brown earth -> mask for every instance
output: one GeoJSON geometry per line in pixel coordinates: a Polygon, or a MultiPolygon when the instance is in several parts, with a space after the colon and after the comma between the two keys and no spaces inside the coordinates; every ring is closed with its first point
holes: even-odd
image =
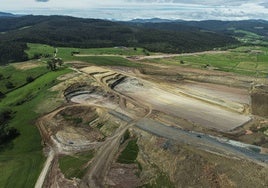
{"type": "Polygon", "coordinates": [[[16,69],[25,70],[26,70],[42,66],[46,66],[47,65],[39,61],[25,61],[27,62],[13,63],[12,62],[12,67],[13,65],[16,69]]]}
{"type": "Polygon", "coordinates": [[[76,187],[137,187],[142,185],[161,186],[159,178],[168,184],[181,187],[268,187],[268,168],[255,163],[247,159],[228,155],[228,151],[222,154],[199,147],[183,144],[170,139],[166,139],[141,130],[135,127],[138,122],[147,118],[161,123],[167,126],[172,126],[191,131],[192,130],[206,134],[221,136],[252,143],[252,138],[261,139],[260,142],[268,142],[264,132],[254,131],[252,127],[259,130],[266,126],[266,118],[259,119],[251,114],[248,109],[250,108],[249,90],[252,79],[247,77],[237,76],[233,74],[216,71],[166,66],[153,66],[153,68],[144,67],[140,69],[117,67],[108,68],[92,66],[86,67],[84,63],[74,62],[75,67],[84,67],[80,69],[73,69],[77,72],[60,78],[61,83],[51,89],[55,91],[60,91],[59,97],[70,96],[68,105],[58,109],[40,119],[39,126],[44,141],[55,153],[55,157],[46,177],[45,187],[65,186],[76,187]],[[73,181],[65,179],[58,168],[58,154],[85,151],[93,148],[97,150],[88,171],[81,180],[73,181]],[[119,153],[124,149],[125,145],[121,143],[126,130],[130,130],[131,136],[135,136],[138,140],[139,151],[136,163],[128,164],[121,164],[116,161],[119,153]],[[253,134],[247,134],[249,129],[253,134]]]}

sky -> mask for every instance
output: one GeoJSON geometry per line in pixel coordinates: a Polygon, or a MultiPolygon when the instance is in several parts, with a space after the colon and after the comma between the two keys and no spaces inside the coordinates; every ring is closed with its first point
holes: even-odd
{"type": "Polygon", "coordinates": [[[139,18],[145,19],[150,18],[176,19],[191,20],[235,20],[258,19],[268,20],[268,0],[1,0],[0,11],[3,12],[8,12],[18,14],[50,15],[68,15],[77,17],[106,19],[123,20],[129,20],[139,18]]]}

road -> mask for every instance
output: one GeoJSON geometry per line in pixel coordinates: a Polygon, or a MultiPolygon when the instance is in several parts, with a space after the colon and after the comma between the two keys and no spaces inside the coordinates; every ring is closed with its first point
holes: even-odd
{"type": "Polygon", "coordinates": [[[51,166],[55,156],[55,153],[53,149],[50,149],[50,151],[47,158],[44,166],[41,173],[40,174],[37,181],[35,185],[35,188],[42,188],[46,177],[50,169],[50,165],[51,166]]]}
{"type": "Polygon", "coordinates": [[[138,60],[149,59],[167,58],[173,57],[184,56],[200,55],[205,54],[218,54],[227,53],[227,51],[204,51],[202,52],[187,53],[175,54],[153,54],[149,56],[140,55],[132,56],[123,55],[107,54],[74,54],[74,56],[79,57],[90,57],[100,56],[117,57],[121,57],[125,58],[138,60]]]}
{"type": "Polygon", "coordinates": [[[85,188],[92,187],[96,188],[100,188],[104,187],[105,181],[105,177],[108,172],[108,170],[118,151],[120,144],[121,139],[123,136],[126,130],[137,123],[140,119],[138,119],[130,122],[122,128],[117,131],[117,133],[105,141],[105,142],[102,146],[98,151],[94,158],[93,162],[91,164],[90,171],[85,175],[80,187],[85,188]]]}
{"type": "Polygon", "coordinates": [[[268,154],[260,154],[261,149],[260,147],[230,140],[199,133],[187,131],[174,127],[168,126],[153,120],[145,118],[138,122],[137,122],[136,126],[141,129],[150,133],[169,139],[194,146],[203,150],[214,152],[225,155],[233,157],[242,158],[248,159],[260,163],[268,163],[268,154]]]}
{"type": "MultiPolygon", "coordinates": [[[[233,157],[244,158],[263,164],[268,162],[268,155],[261,154],[257,151],[261,149],[258,147],[214,137],[208,135],[186,131],[160,123],[149,118],[153,108],[170,114],[184,116],[194,122],[196,121],[211,127],[216,126],[222,126],[223,129],[230,129],[229,124],[236,126],[248,121],[248,117],[237,113],[230,112],[214,106],[205,104],[197,100],[181,96],[165,91],[160,88],[153,86],[149,88],[140,89],[135,87],[130,90],[126,90],[123,88],[130,88],[130,85],[119,84],[121,88],[111,89],[104,80],[100,68],[98,75],[94,75],[89,72],[82,71],[75,69],[77,71],[84,74],[93,79],[105,90],[110,92],[122,99],[130,101],[136,105],[145,109],[147,113],[140,117],[136,118],[128,118],[127,114],[119,114],[111,109],[110,114],[121,118],[127,123],[116,130],[114,135],[107,138],[100,146],[92,162],[89,170],[81,181],[81,187],[104,187],[105,182],[105,178],[120,146],[121,139],[127,129],[133,126],[135,126],[143,130],[156,135],[183,143],[192,145],[203,150],[233,157]]],[[[51,148],[48,158],[36,184],[36,188],[42,187],[52,162],[58,150],[51,148]]],[[[63,109],[58,109],[44,117],[39,122],[39,129],[45,142],[52,147],[51,139],[47,135],[43,122],[48,121],[63,109]]],[[[82,91],[80,95],[90,95],[90,92],[82,91]]],[[[79,100],[81,106],[84,100],[79,100]]],[[[145,83],[144,85],[149,85],[145,83]]]]}
{"type": "MultiPolygon", "coordinates": [[[[104,187],[105,179],[105,177],[112,162],[113,161],[118,150],[120,145],[120,141],[126,130],[137,123],[139,121],[144,118],[146,118],[151,114],[152,110],[150,107],[145,104],[147,103],[140,103],[140,102],[121,94],[107,86],[103,81],[103,76],[99,79],[98,79],[92,75],[87,72],[78,70],[76,69],[72,69],[74,70],[96,80],[97,83],[101,85],[103,89],[112,93],[113,93],[120,98],[123,99],[130,101],[137,105],[147,109],[147,113],[143,116],[133,120],[129,122],[125,125],[118,128],[115,134],[108,138],[106,140],[98,150],[97,154],[94,157],[94,159],[89,170],[84,177],[80,185],[80,187],[84,188],[88,187],[92,187],[96,188],[100,187],[104,187]]],[[[83,103],[83,100],[76,100],[82,103],[83,103]]],[[[113,112],[116,114],[119,112],[113,112]]],[[[81,95],[85,95],[84,93],[81,95]]],[[[112,111],[109,113],[113,113],[112,111]]],[[[75,96],[77,96],[76,93],[75,96]]]]}

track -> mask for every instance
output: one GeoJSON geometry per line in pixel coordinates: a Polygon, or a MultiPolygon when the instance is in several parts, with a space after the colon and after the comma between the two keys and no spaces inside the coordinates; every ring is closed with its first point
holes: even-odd
{"type": "MultiPolygon", "coordinates": [[[[104,89],[109,91],[120,97],[122,99],[130,101],[146,109],[147,109],[147,113],[142,117],[133,120],[118,129],[116,133],[105,141],[94,158],[94,160],[90,169],[83,179],[83,180],[80,186],[83,187],[95,187],[93,188],[103,187],[105,182],[105,177],[112,162],[119,148],[121,139],[127,129],[134,125],[139,121],[144,118],[146,118],[151,114],[152,110],[150,106],[146,106],[146,102],[142,104],[135,100],[119,93],[112,89],[114,84],[109,85],[107,82],[113,80],[113,78],[116,78],[115,85],[116,85],[118,81],[124,77],[121,77],[115,73],[104,73],[104,77],[101,73],[100,77],[98,73],[90,74],[86,72],[82,72],[82,73],[87,75],[96,80],[104,89]]],[[[81,72],[78,70],[77,71],[81,72]]]]}

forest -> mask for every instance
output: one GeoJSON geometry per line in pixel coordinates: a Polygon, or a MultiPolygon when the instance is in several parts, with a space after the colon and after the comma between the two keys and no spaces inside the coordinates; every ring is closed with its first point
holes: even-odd
{"type": "Polygon", "coordinates": [[[95,19],[86,19],[63,16],[23,16],[21,17],[0,17],[0,57],[0,63],[3,64],[16,61],[24,61],[26,57],[23,51],[27,48],[26,43],[39,43],[48,44],[54,46],[85,48],[90,48],[122,46],[131,47],[141,47],[153,52],[177,53],[203,51],[240,43],[232,37],[219,32],[205,31],[195,26],[177,25],[177,29],[166,27],[166,24],[161,23],[156,27],[151,27],[141,24],[134,24],[95,19]]]}

